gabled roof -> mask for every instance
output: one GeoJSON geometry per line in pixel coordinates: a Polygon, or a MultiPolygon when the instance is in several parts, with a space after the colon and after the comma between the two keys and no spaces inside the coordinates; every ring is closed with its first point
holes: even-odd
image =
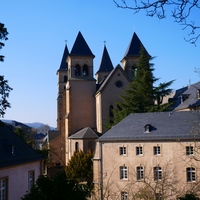
{"type": "Polygon", "coordinates": [[[145,48],[144,46],[138,37],[136,33],[134,33],[131,40],[129,45],[125,53],[124,58],[126,57],[133,56],[139,56],[140,54],[141,47],[143,47],[147,53],[148,53],[145,48]]]}
{"type": "Polygon", "coordinates": [[[170,141],[187,140],[191,141],[196,140],[200,140],[200,134],[194,131],[196,125],[196,131],[199,124],[199,120],[200,112],[190,112],[185,111],[185,112],[166,112],[144,113],[139,113],[131,114],[123,120],[113,127],[102,136],[99,139],[99,141],[170,141]],[[149,133],[145,132],[145,125],[150,125],[150,129],[149,133]]]}
{"type": "Polygon", "coordinates": [[[176,111],[185,109],[190,108],[195,108],[200,106],[200,99],[198,97],[198,93],[200,89],[200,82],[196,82],[198,83],[193,84],[187,87],[189,88],[186,90],[181,94],[183,100],[184,95],[186,98],[180,105],[175,108],[176,111]]]}
{"type": "Polygon", "coordinates": [[[85,127],[87,128],[84,128],[74,134],[67,138],[72,139],[97,139],[98,137],[98,135],[89,127],[85,127]]]}
{"type": "Polygon", "coordinates": [[[128,80],[130,81],[128,77],[120,65],[118,64],[109,74],[102,83],[103,84],[99,85],[99,87],[96,93],[101,92],[105,87],[111,79],[111,78],[116,72],[116,71],[120,70],[124,75],[127,79],[128,80]]]}
{"type": "Polygon", "coordinates": [[[92,52],[89,47],[80,31],[79,32],[76,39],[71,51],[70,55],[77,56],[89,56],[94,57],[93,53],[92,52]]]}
{"type": "Polygon", "coordinates": [[[67,70],[68,68],[68,63],[66,61],[69,54],[68,48],[66,44],[65,47],[62,59],[59,70],[67,70]]]}
{"type": "Polygon", "coordinates": [[[26,142],[19,138],[17,134],[16,134],[10,129],[1,121],[0,122],[0,168],[10,166],[27,163],[31,162],[38,161],[42,160],[42,157],[26,143],[26,142]]]}
{"type": "Polygon", "coordinates": [[[100,72],[111,72],[113,69],[114,68],[109,55],[107,49],[105,45],[104,48],[101,61],[99,68],[99,69],[96,73],[96,74],[100,72]]]}

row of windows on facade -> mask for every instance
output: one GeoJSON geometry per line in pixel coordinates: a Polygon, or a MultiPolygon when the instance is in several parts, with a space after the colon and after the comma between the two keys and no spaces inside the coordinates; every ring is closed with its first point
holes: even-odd
{"type": "MultiPolygon", "coordinates": [[[[186,155],[194,155],[194,147],[192,146],[188,146],[184,147],[186,148],[186,155]]],[[[160,155],[161,153],[161,146],[157,145],[158,146],[153,146],[153,154],[156,155],[160,155]]],[[[122,157],[123,156],[127,155],[127,148],[123,146],[124,147],[120,147],[119,149],[119,153],[122,157]]],[[[141,146],[137,146],[136,149],[136,155],[143,155],[143,147],[141,146]]]]}
{"type": "MultiPolygon", "coordinates": [[[[188,182],[192,182],[196,181],[196,171],[194,167],[190,167],[186,168],[186,181],[188,182]]],[[[153,169],[153,173],[154,181],[161,181],[162,179],[162,168],[159,166],[155,166],[153,169]]],[[[139,182],[140,181],[144,180],[144,167],[140,165],[136,167],[136,178],[139,182]]],[[[120,180],[128,180],[128,167],[125,165],[121,166],[120,167],[120,180]]]]}
{"type": "MultiPolygon", "coordinates": [[[[4,178],[0,178],[0,200],[7,200],[8,198],[8,177],[2,177],[4,178]]],[[[34,171],[29,171],[28,174],[28,189],[29,193],[34,184],[35,180],[35,175],[34,171]]]]}

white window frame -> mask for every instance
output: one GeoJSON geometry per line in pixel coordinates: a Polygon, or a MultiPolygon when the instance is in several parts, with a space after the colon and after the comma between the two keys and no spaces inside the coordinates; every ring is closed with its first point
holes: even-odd
{"type": "Polygon", "coordinates": [[[163,180],[162,179],[162,168],[160,166],[156,166],[155,168],[154,166],[154,180],[157,181],[163,180]]]}
{"type": "Polygon", "coordinates": [[[0,178],[0,199],[3,200],[7,200],[8,198],[8,178],[6,177],[2,177],[4,178],[0,178]]]}
{"type": "Polygon", "coordinates": [[[158,145],[153,147],[153,151],[154,155],[161,155],[161,147],[162,146],[158,145]]]}
{"type": "Polygon", "coordinates": [[[190,146],[186,146],[186,156],[190,156],[194,155],[194,148],[191,144],[190,146]]]}
{"type": "Polygon", "coordinates": [[[128,193],[124,191],[122,191],[121,194],[121,200],[128,200],[128,193]]]}
{"type": "Polygon", "coordinates": [[[136,155],[138,155],[136,156],[143,155],[143,147],[141,146],[136,146],[136,155]]]}
{"type": "Polygon", "coordinates": [[[120,156],[126,156],[127,154],[127,148],[124,146],[120,147],[119,148],[119,152],[120,156]]]}
{"type": "Polygon", "coordinates": [[[136,167],[137,177],[138,182],[139,180],[143,180],[144,178],[144,168],[142,166],[138,166],[136,167]]]}
{"type": "Polygon", "coordinates": [[[120,166],[120,180],[128,180],[128,167],[124,165],[122,166],[120,166]]]}
{"type": "Polygon", "coordinates": [[[194,167],[190,167],[186,168],[186,176],[187,182],[195,182],[196,180],[196,171],[194,167]]]}

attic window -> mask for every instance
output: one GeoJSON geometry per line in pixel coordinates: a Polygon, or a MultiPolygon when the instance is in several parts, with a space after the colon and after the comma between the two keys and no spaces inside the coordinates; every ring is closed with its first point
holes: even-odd
{"type": "Polygon", "coordinates": [[[145,133],[149,133],[150,131],[151,124],[150,126],[150,124],[146,124],[144,127],[145,130],[144,131],[145,133]]]}
{"type": "Polygon", "coordinates": [[[200,99],[200,89],[197,89],[197,98],[200,99]]]}

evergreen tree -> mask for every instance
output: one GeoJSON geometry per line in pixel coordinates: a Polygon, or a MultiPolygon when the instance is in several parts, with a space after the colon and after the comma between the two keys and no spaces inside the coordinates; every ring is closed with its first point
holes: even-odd
{"type": "Polygon", "coordinates": [[[89,186],[92,186],[93,178],[93,164],[92,160],[93,156],[92,152],[89,149],[88,151],[85,155],[83,152],[84,151],[78,150],[80,151],[75,151],[73,155],[67,165],[65,170],[67,178],[75,181],[78,183],[83,182],[87,182],[88,187],[89,186]]]}
{"type": "Polygon", "coordinates": [[[153,87],[155,83],[158,79],[154,77],[153,72],[154,71],[153,64],[149,62],[153,59],[148,55],[148,54],[144,48],[141,48],[140,55],[138,62],[135,68],[133,81],[130,84],[124,95],[121,97],[121,101],[116,103],[116,107],[113,111],[113,119],[109,120],[113,122],[114,123],[110,126],[117,123],[123,119],[131,113],[140,113],[158,111],[164,111],[168,109],[170,105],[164,105],[166,106],[161,105],[163,97],[170,93],[172,90],[167,88],[172,84],[173,81],[161,84],[157,87],[153,87]],[[155,103],[157,99],[158,103],[155,104],[155,103]]]}

